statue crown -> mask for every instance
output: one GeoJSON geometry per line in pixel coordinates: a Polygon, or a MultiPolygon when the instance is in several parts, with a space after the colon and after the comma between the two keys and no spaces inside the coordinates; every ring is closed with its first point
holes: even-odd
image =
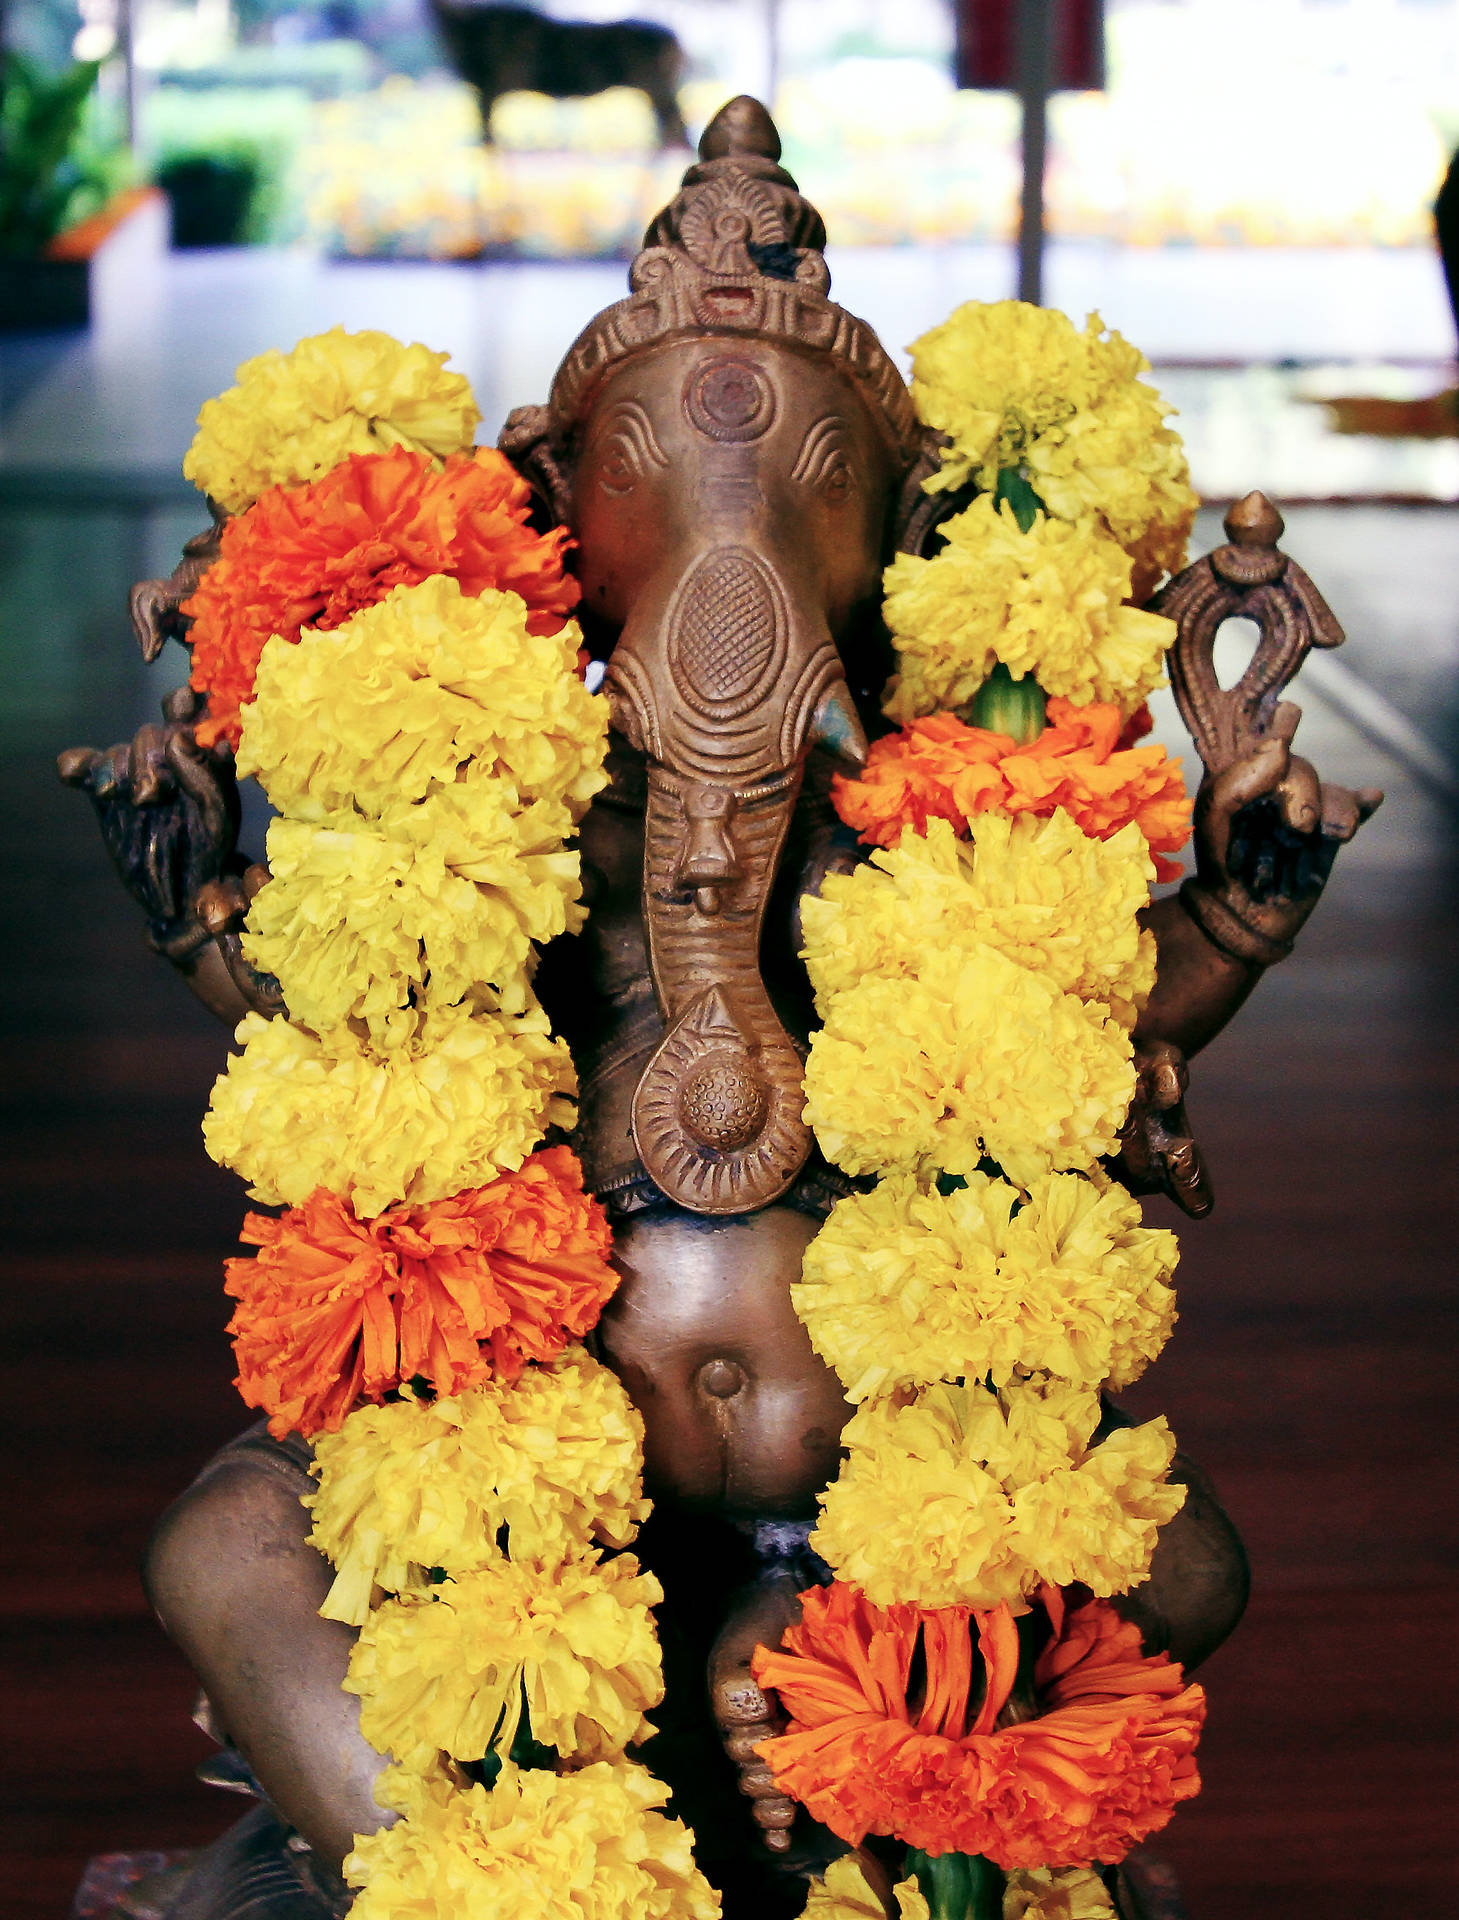
{"type": "Polygon", "coordinates": [[[552,438],[563,443],[586,415],[597,388],[616,365],[665,341],[710,332],[775,339],[834,357],[858,383],[901,464],[909,467],[922,451],[922,437],[904,380],[871,327],[827,298],[831,278],[823,254],[827,234],[820,216],[779,162],[782,145],[766,107],[749,96],[738,96],[719,111],[701,138],[698,161],[685,172],[679,192],[650,225],[629,273],[630,295],[597,315],[568,352],[554,380],[549,406],[552,438]]]}

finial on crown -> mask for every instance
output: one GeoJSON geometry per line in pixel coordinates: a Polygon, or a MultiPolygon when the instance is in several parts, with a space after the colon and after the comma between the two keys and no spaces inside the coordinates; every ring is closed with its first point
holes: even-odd
{"type": "Polygon", "coordinates": [[[730,100],[719,110],[705,128],[698,147],[699,159],[704,162],[740,155],[753,155],[778,163],[782,153],[781,141],[770,113],[760,101],[743,93],[730,100]]]}

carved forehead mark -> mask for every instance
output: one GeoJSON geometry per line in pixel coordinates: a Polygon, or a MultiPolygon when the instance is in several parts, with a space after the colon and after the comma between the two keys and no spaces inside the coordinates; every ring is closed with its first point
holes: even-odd
{"type": "Polygon", "coordinates": [[[773,387],[762,369],[747,358],[726,353],[692,368],[683,391],[684,412],[698,433],[719,442],[742,443],[762,437],[774,421],[777,406],[773,387]]]}

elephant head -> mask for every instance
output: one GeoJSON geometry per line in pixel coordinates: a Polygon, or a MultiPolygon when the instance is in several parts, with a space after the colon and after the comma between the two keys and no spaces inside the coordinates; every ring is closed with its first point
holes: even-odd
{"type": "Polygon", "coordinates": [[[650,967],[665,1034],[636,1087],[633,1136],[645,1169],[667,1198],[697,1213],[743,1213],[770,1204],[794,1181],[813,1144],[802,1116],[802,1057],[777,1016],[759,971],[761,927],[810,750],[819,747],[855,767],[867,746],[837,646],[877,593],[895,511],[924,446],[903,380],[870,329],[828,299],[822,222],[780,166],[775,128],[759,103],[741,98],[715,117],[677,198],[655,221],[630,273],[631,296],[600,314],[568,352],[546,406],[513,414],[502,441],[575,534],[585,616],[615,637],[604,678],[616,729],[648,762],[643,899],[650,967]]]}

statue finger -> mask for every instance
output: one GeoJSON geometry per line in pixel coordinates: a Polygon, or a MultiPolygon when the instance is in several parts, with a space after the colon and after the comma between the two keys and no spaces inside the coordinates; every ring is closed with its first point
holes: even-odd
{"type": "Polygon", "coordinates": [[[1253,752],[1234,762],[1211,779],[1201,798],[1201,813],[1213,821],[1227,821],[1243,808],[1277,789],[1287,774],[1291,757],[1286,741],[1269,736],[1253,752]]]}
{"type": "Polygon", "coordinates": [[[190,727],[178,726],[171,731],[166,748],[167,762],[177,783],[197,805],[201,814],[204,832],[210,844],[222,846],[228,840],[230,827],[228,808],[216,773],[207,760],[204,750],[198,747],[190,727]]]}
{"type": "Polygon", "coordinates": [[[1385,796],[1383,790],[1368,788],[1355,790],[1354,797],[1357,803],[1360,825],[1370,818],[1382,804],[1385,796]]]}
{"type": "Polygon", "coordinates": [[[57,758],[57,773],[62,782],[68,786],[81,787],[88,785],[92,771],[102,756],[96,750],[85,747],[74,747],[64,750],[57,758]]]}
{"type": "Polygon", "coordinates": [[[173,789],[172,777],[167,765],[167,735],[164,726],[149,723],[140,729],[132,741],[129,755],[128,774],[131,797],[137,807],[153,804],[170,794],[173,789]]]}
{"type": "Polygon", "coordinates": [[[243,887],[237,879],[230,877],[207,882],[198,890],[194,903],[194,910],[198,920],[210,936],[216,938],[242,927],[247,914],[248,898],[243,887]]]}
{"type": "Polygon", "coordinates": [[[1284,700],[1278,702],[1273,712],[1268,732],[1269,737],[1275,737],[1290,745],[1302,717],[1302,708],[1294,702],[1284,700]]]}
{"type": "Polygon", "coordinates": [[[1188,1085],[1189,1073],[1184,1057],[1179,1049],[1168,1043],[1161,1043],[1158,1048],[1152,1049],[1141,1061],[1142,1090],[1149,1106],[1156,1111],[1167,1111],[1178,1106],[1188,1085]]]}
{"type": "Polygon", "coordinates": [[[1321,789],[1321,832],[1324,838],[1342,843],[1350,840],[1360,824],[1356,794],[1346,788],[1324,783],[1321,789]]]}
{"type": "Polygon", "coordinates": [[[770,1850],[777,1852],[788,1851],[791,1842],[790,1829],[794,1824],[797,1809],[794,1802],[782,1796],[775,1799],[759,1800],[751,1802],[752,1817],[761,1829],[764,1843],[770,1850]]]}
{"type": "Polygon", "coordinates": [[[1186,1136],[1172,1139],[1161,1149],[1160,1156],[1164,1172],[1166,1189],[1173,1200],[1190,1218],[1201,1218],[1214,1208],[1215,1197],[1200,1147],[1193,1138],[1186,1136]]]}
{"type": "Polygon", "coordinates": [[[100,802],[112,800],[120,794],[130,795],[130,766],[132,742],[121,742],[96,757],[90,771],[88,783],[93,800],[100,802]]]}
{"type": "Polygon", "coordinates": [[[1318,830],[1322,820],[1322,804],[1321,783],[1312,764],[1299,756],[1291,756],[1286,774],[1275,791],[1285,823],[1296,833],[1308,834],[1318,830]]]}
{"type": "Polygon", "coordinates": [[[746,1673],[721,1680],[713,1688],[713,1701],[716,1718],[725,1730],[763,1726],[767,1731],[756,1738],[767,1738],[773,1730],[774,1715],[769,1702],[760,1687],[746,1673]]]}
{"type": "Polygon", "coordinates": [[[756,1726],[743,1728],[726,1734],[723,1739],[724,1750],[732,1762],[738,1767],[754,1767],[759,1761],[757,1748],[767,1740],[774,1737],[778,1729],[767,1721],[756,1726]]]}
{"type": "Polygon", "coordinates": [[[770,1767],[762,1763],[741,1768],[738,1781],[740,1792],[747,1797],[760,1800],[787,1798],[778,1786],[770,1767]]]}

